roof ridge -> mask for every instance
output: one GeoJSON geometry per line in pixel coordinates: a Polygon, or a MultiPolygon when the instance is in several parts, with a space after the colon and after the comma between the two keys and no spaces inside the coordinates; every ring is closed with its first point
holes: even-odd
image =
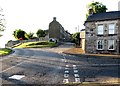
{"type": "Polygon", "coordinates": [[[111,13],[120,12],[120,11],[109,11],[107,12],[95,13],[92,15],[97,14],[107,13],[111,13]]]}
{"type": "Polygon", "coordinates": [[[97,14],[90,15],[86,21],[86,22],[89,21],[98,21],[101,20],[99,21],[103,20],[107,20],[105,19],[109,20],[116,19],[120,19],[120,15],[117,14],[120,14],[120,11],[110,11],[108,12],[96,13],[97,14]]]}

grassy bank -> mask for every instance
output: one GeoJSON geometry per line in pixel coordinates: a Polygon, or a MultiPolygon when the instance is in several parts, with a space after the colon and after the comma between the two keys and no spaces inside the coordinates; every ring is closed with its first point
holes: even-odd
{"type": "Polygon", "coordinates": [[[7,55],[11,53],[12,51],[12,50],[7,48],[4,48],[0,49],[0,56],[7,55]]]}
{"type": "Polygon", "coordinates": [[[56,43],[52,42],[28,42],[26,43],[18,44],[13,47],[16,48],[41,48],[48,47],[52,47],[56,46],[56,43]]]}

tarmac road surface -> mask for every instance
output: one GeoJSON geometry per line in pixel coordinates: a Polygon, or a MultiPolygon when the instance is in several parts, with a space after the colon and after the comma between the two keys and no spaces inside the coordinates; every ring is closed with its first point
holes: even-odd
{"type": "Polygon", "coordinates": [[[14,49],[15,53],[11,55],[3,57],[0,58],[1,69],[0,73],[1,75],[0,80],[1,78],[1,84],[4,85],[4,84],[7,85],[16,86],[16,85],[20,86],[23,84],[26,86],[32,85],[34,84],[38,85],[45,84],[43,85],[58,84],[73,84],[73,86],[77,83],[79,84],[87,82],[104,83],[111,83],[118,84],[119,82],[120,77],[119,72],[120,65],[119,64],[120,60],[118,59],[105,59],[87,58],[79,57],[63,54],[62,51],[73,47],[73,44],[67,43],[55,48],[51,48],[33,49],[14,49]]]}

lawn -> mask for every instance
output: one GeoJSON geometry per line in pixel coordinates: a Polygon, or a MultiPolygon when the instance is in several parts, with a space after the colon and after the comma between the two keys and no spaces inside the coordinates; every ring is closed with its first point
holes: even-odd
{"type": "Polygon", "coordinates": [[[12,50],[7,48],[3,48],[1,49],[0,50],[0,56],[5,55],[7,55],[11,53],[12,51],[12,50]]]}
{"type": "Polygon", "coordinates": [[[29,42],[15,45],[14,48],[41,48],[48,47],[52,47],[56,46],[56,43],[52,42],[46,42],[42,41],[44,42],[29,42]]]}

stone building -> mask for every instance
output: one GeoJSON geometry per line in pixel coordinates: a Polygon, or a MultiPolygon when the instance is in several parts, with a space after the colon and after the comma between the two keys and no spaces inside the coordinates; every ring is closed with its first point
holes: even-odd
{"type": "Polygon", "coordinates": [[[54,38],[60,41],[70,41],[71,39],[71,34],[67,31],[65,31],[62,25],[57,21],[56,22],[56,17],[54,17],[53,20],[49,25],[49,31],[48,29],[49,38],[54,38]]]}
{"type": "Polygon", "coordinates": [[[88,53],[105,53],[116,54],[120,54],[120,11],[110,11],[112,12],[108,12],[93,14],[91,14],[85,22],[85,34],[86,32],[85,37],[85,52],[88,53]]]}

